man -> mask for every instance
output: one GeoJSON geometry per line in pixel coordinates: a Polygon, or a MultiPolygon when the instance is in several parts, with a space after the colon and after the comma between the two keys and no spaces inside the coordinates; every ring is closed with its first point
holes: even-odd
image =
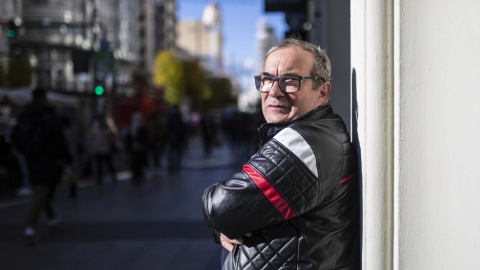
{"type": "Polygon", "coordinates": [[[359,224],[357,168],[356,152],[350,142],[344,122],[333,110],[328,101],[331,89],[330,78],[331,64],[324,51],[310,43],[294,39],[287,39],[266,53],[264,74],[255,77],[256,88],[262,93],[262,109],[267,123],[259,127],[260,149],[243,167],[243,171],[237,173],[230,179],[211,186],[205,190],[203,197],[203,208],[205,223],[214,229],[216,240],[229,252],[222,269],[359,269],[359,224]]]}
{"type": "Polygon", "coordinates": [[[51,200],[54,194],[56,186],[60,182],[63,169],[63,166],[72,162],[72,158],[69,152],[63,133],[61,122],[57,116],[54,108],[47,103],[46,90],[37,87],[32,93],[33,100],[30,104],[26,105],[19,117],[18,122],[13,132],[12,136],[14,143],[17,148],[25,157],[31,183],[34,190],[34,194],[27,220],[27,225],[25,230],[26,244],[36,244],[43,239],[36,233],[36,228],[38,220],[42,211],[44,212],[53,231],[58,231],[63,220],[56,215],[52,207],[51,200]]]}

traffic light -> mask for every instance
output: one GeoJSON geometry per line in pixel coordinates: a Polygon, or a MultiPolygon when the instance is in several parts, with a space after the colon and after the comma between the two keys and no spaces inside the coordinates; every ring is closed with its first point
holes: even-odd
{"type": "Polygon", "coordinates": [[[8,32],[7,34],[9,38],[14,38],[16,37],[18,28],[14,21],[15,20],[10,20],[8,24],[8,32]]]}
{"type": "Polygon", "coordinates": [[[95,88],[95,93],[98,97],[99,96],[103,95],[105,91],[104,92],[104,87],[101,85],[97,85],[95,88]]]}
{"type": "Polygon", "coordinates": [[[15,17],[15,18],[8,21],[8,30],[7,34],[8,38],[12,38],[12,39],[18,36],[20,27],[22,26],[22,21],[19,17],[15,17]]]}

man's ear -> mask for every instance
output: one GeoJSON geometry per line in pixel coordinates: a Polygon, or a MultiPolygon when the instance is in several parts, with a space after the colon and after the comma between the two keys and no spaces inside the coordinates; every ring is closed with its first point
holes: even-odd
{"type": "Polygon", "coordinates": [[[328,103],[330,98],[331,86],[330,82],[325,82],[319,87],[318,92],[319,90],[318,97],[318,104],[319,106],[324,105],[328,103]]]}

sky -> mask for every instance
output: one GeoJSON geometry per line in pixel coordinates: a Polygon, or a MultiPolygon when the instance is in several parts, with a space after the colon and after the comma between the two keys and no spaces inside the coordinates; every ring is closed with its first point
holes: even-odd
{"type": "MultiPolygon", "coordinates": [[[[217,0],[222,16],[222,30],[224,39],[223,50],[224,64],[228,72],[235,73],[237,72],[242,73],[248,72],[259,73],[257,64],[258,59],[263,59],[263,56],[259,56],[255,37],[257,29],[257,24],[259,20],[265,20],[269,25],[273,27],[278,38],[281,40],[288,26],[286,25],[284,13],[278,12],[264,13],[264,0],[217,0]]],[[[212,0],[177,0],[177,20],[183,20],[190,19],[201,20],[204,8],[212,0]]]]}

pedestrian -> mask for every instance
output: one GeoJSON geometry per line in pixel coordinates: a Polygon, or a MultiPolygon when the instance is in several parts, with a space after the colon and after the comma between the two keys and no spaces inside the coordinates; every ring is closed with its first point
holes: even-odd
{"type": "Polygon", "coordinates": [[[359,211],[357,159],[343,120],[334,111],[329,101],[331,88],[331,66],[327,55],[322,49],[310,43],[296,39],[288,38],[270,50],[266,55],[264,73],[255,77],[256,89],[261,92],[262,110],[267,122],[258,129],[261,148],[244,165],[242,170],[230,179],[208,187],[203,194],[203,211],[206,224],[214,230],[215,240],[228,250],[222,269],[359,269],[359,211]]]}
{"type": "Polygon", "coordinates": [[[28,170],[30,182],[33,187],[34,193],[33,198],[27,218],[27,224],[24,232],[27,244],[34,244],[38,243],[43,239],[36,231],[37,223],[41,213],[44,212],[53,231],[58,231],[61,227],[63,220],[54,211],[52,204],[52,200],[57,186],[61,179],[63,167],[67,164],[71,164],[72,160],[62,129],[62,125],[53,107],[47,103],[47,91],[41,88],[36,88],[32,93],[33,101],[25,106],[19,117],[12,134],[13,141],[18,150],[24,155],[28,170]]]}
{"type": "Polygon", "coordinates": [[[206,112],[201,115],[201,119],[200,123],[203,142],[204,152],[205,157],[209,158],[211,154],[217,140],[216,128],[213,116],[209,113],[206,112]]]}
{"type": "Polygon", "coordinates": [[[99,116],[96,121],[94,121],[90,130],[88,134],[87,141],[87,148],[90,152],[90,154],[93,159],[96,166],[96,185],[103,185],[103,167],[106,166],[110,174],[111,179],[113,183],[116,183],[117,181],[116,171],[113,162],[113,156],[118,149],[116,135],[107,123],[107,119],[103,116],[99,116]]]}
{"type": "Polygon", "coordinates": [[[147,129],[149,136],[149,145],[148,150],[152,157],[152,165],[153,169],[157,169],[161,168],[161,160],[163,155],[165,132],[165,126],[162,115],[161,111],[153,111],[155,112],[150,112],[147,118],[147,124],[146,122],[147,129]]]}
{"type": "Polygon", "coordinates": [[[186,127],[183,121],[181,112],[179,110],[178,106],[172,106],[169,113],[168,113],[166,129],[167,154],[168,164],[168,171],[172,173],[180,170],[181,165],[182,153],[184,149],[186,137],[186,127]]]}
{"type": "Polygon", "coordinates": [[[130,166],[133,174],[132,179],[133,183],[140,184],[144,179],[144,169],[148,163],[148,152],[149,136],[147,128],[142,121],[142,115],[139,113],[134,113],[131,122],[126,131],[125,138],[126,142],[126,149],[130,159],[130,166]]]}

